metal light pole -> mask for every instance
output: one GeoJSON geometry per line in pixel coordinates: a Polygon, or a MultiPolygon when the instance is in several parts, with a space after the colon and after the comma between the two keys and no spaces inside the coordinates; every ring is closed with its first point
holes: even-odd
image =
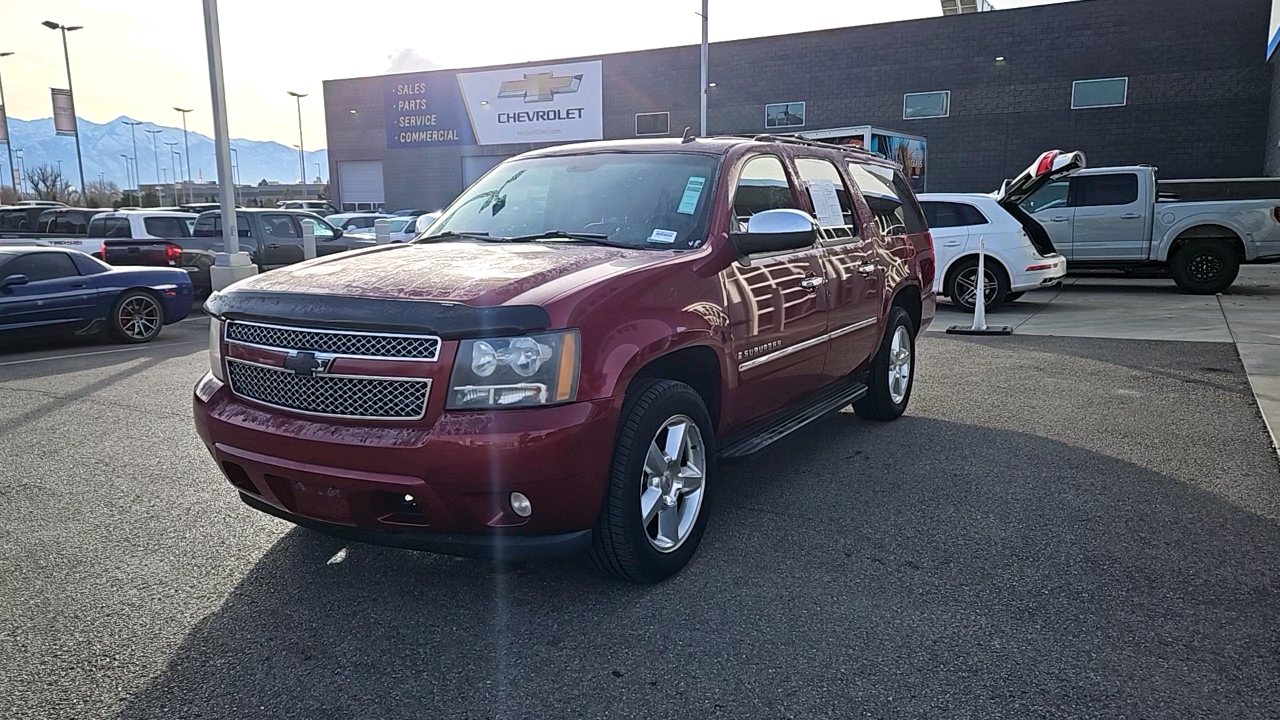
{"type": "Polygon", "coordinates": [[[25,193],[25,162],[24,149],[20,148],[14,151],[17,155],[19,163],[21,167],[19,170],[17,165],[12,168],[18,171],[19,195],[25,193]]]}
{"type": "MultiPolygon", "coordinates": [[[[12,138],[9,132],[7,116],[7,109],[5,104],[2,79],[0,79],[0,109],[4,110],[4,125],[3,129],[8,153],[9,166],[11,171],[16,171],[16,167],[14,163],[12,144],[12,138]]],[[[6,57],[14,54],[12,51],[0,53],[0,57],[6,57]]],[[[0,178],[0,184],[4,183],[0,178]]],[[[13,180],[12,175],[9,180],[13,180]]]]}
{"type": "Polygon", "coordinates": [[[140,174],[137,162],[136,127],[144,123],[138,121],[122,120],[122,123],[130,126],[133,149],[133,169],[135,190],[139,191],[140,196],[140,174]]]}
{"type": "MultiPolygon", "coordinates": [[[[187,201],[191,202],[191,187],[189,145],[188,131],[187,126],[187,113],[192,112],[194,109],[184,109],[176,106],[172,109],[182,113],[184,134],[184,140],[186,159],[186,189],[187,201]]],[[[206,15],[208,10],[206,6],[206,15]]]]}
{"type": "Polygon", "coordinates": [[[174,158],[177,157],[179,169],[181,166],[181,154],[172,147],[178,143],[166,143],[170,148],[171,153],[170,158],[171,164],[170,173],[173,178],[175,201],[180,200],[180,194],[178,188],[180,174],[180,170],[174,170],[174,158]]]}
{"type": "Polygon", "coordinates": [[[132,182],[130,166],[129,160],[131,160],[127,154],[120,154],[119,156],[125,160],[126,178],[126,184],[131,186],[132,182]]]}
{"type": "Polygon", "coordinates": [[[318,180],[323,181],[321,170],[321,164],[317,162],[313,164],[317,167],[317,176],[318,180]]]}
{"type": "Polygon", "coordinates": [[[702,12],[700,13],[702,21],[701,57],[700,68],[700,136],[707,137],[707,100],[708,78],[708,12],[709,0],[702,0],[702,12]]]}
{"type": "Polygon", "coordinates": [[[230,151],[233,157],[232,168],[233,201],[238,205],[238,199],[239,169],[238,150],[232,147],[230,151]]]}
{"type": "Polygon", "coordinates": [[[78,119],[75,109],[75,103],[66,33],[72,31],[82,29],[82,26],[66,26],[50,21],[43,21],[43,25],[48,28],[61,31],[62,41],[64,49],[64,58],[66,67],[69,98],[73,117],[76,123],[75,139],[79,171],[80,189],[82,194],[85,190],[85,186],[80,136],[78,126],[78,119]]]}
{"type": "Polygon", "coordinates": [[[155,178],[157,183],[160,183],[160,169],[158,162],[157,135],[163,131],[156,129],[154,130],[143,130],[152,136],[153,144],[153,161],[155,172],[155,178]]]}
{"type": "Polygon", "coordinates": [[[298,123],[299,131],[299,152],[300,174],[300,180],[303,185],[303,195],[306,191],[305,154],[305,147],[303,141],[302,118],[301,116],[300,103],[301,98],[306,97],[308,94],[288,91],[289,95],[295,97],[297,106],[298,123]]]}
{"type": "Polygon", "coordinates": [[[234,205],[230,147],[217,0],[204,0],[203,5],[212,101],[216,164],[218,179],[224,246],[224,252],[216,254],[214,266],[209,271],[214,290],[221,290],[237,281],[256,274],[257,268],[247,253],[240,252],[238,240],[238,215],[234,205]]]}

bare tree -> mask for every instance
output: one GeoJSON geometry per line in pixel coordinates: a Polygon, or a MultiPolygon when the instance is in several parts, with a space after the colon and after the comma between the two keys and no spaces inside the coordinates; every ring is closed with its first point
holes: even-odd
{"type": "Polygon", "coordinates": [[[71,186],[56,166],[42,164],[26,170],[26,182],[32,187],[37,199],[65,202],[72,205],[79,195],[71,186]]]}
{"type": "Polygon", "coordinates": [[[104,208],[114,207],[114,203],[122,195],[116,182],[108,180],[87,181],[87,194],[86,203],[89,207],[104,208]]]}

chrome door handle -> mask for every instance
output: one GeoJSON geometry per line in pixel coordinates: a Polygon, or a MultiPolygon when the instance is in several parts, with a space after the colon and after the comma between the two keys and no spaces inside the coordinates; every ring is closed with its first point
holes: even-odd
{"type": "Polygon", "coordinates": [[[1056,216],[1050,219],[1053,222],[1067,222],[1070,218],[1063,216],[1056,216]]]}
{"type": "Polygon", "coordinates": [[[825,281],[823,278],[818,277],[807,277],[800,282],[800,286],[806,290],[813,291],[822,285],[825,281]]]}
{"type": "Polygon", "coordinates": [[[864,275],[870,275],[876,272],[880,268],[874,264],[867,264],[858,267],[857,272],[864,275]]]}
{"type": "Polygon", "coordinates": [[[1127,213],[1120,216],[1123,219],[1139,219],[1143,216],[1138,213],[1127,213]]]}
{"type": "Polygon", "coordinates": [[[962,244],[958,241],[951,241],[943,243],[943,247],[958,247],[962,244]]]}

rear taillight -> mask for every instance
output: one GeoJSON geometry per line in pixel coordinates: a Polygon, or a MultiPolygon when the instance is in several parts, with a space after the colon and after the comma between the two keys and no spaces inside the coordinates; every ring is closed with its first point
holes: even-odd
{"type": "Polygon", "coordinates": [[[181,256],[182,250],[180,246],[171,243],[165,245],[165,254],[166,260],[172,263],[177,261],[181,256]]]}
{"type": "Polygon", "coordinates": [[[1053,269],[1054,265],[1052,264],[1038,264],[1036,265],[1031,265],[1026,268],[1027,273],[1028,272],[1053,269]]]}

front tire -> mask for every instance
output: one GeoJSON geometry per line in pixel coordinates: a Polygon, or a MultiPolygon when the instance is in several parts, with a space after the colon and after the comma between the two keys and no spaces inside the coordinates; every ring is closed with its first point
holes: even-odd
{"type": "Polygon", "coordinates": [[[108,321],[109,335],[118,342],[133,344],[150,342],[158,335],[164,323],[164,311],[158,300],[151,293],[141,290],[134,290],[122,294],[113,306],[108,321]]]}
{"type": "Polygon", "coordinates": [[[630,390],[623,407],[605,499],[592,538],[590,554],[594,564],[620,577],[637,583],[657,583],[680,571],[694,555],[706,527],[710,480],[713,476],[716,452],[714,431],[703,399],[687,384],[669,380],[646,380],[630,390]]]}
{"type": "MultiPolygon", "coordinates": [[[[953,303],[966,311],[973,311],[976,304],[976,286],[978,261],[975,256],[959,262],[951,271],[945,288],[948,296],[953,303]]],[[[1009,291],[1010,284],[1006,274],[997,262],[988,255],[984,269],[984,287],[985,307],[990,310],[1005,302],[1009,291]]]]}
{"type": "Polygon", "coordinates": [[[854,410],[859,417],[882,422],[895,420],[903,414],[909,402],[914,381],[915,357],[915,330],[909,315],[901,307],[893,307],[889,316],[885,334],[880,348],[872,362],[869,372],[868,393],[854,403],[854,410]]]}
{"type": "Polygon", "coordinates": [[[1182,291],[1191,294],[1215,294],[1226,290],[1235,280],[1239,271],[1240,261],[1235,251],[1225,241],[1210,239],[1191,240],[1174,255],[1171,267],[1173,279],[1182,291]]]}

